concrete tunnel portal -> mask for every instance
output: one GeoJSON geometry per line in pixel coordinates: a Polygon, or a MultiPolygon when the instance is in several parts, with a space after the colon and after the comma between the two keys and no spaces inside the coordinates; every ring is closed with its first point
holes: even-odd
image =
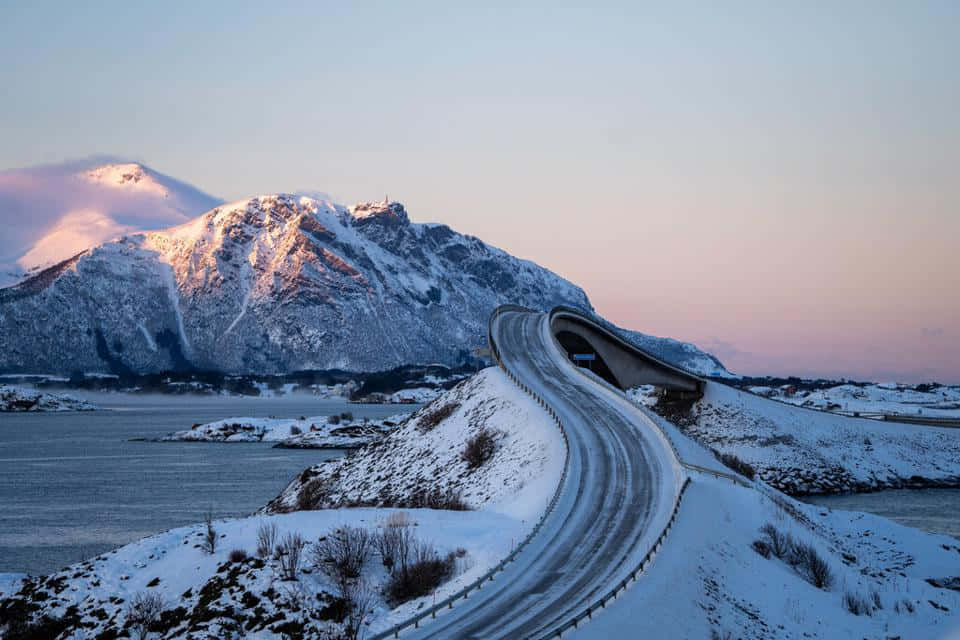
{"type": "Polygon", "coordinates": [[[653,385],[661,390],[666,396],[677,399],[690,399],[702,397],[705,380],[663,361],[631,344],[613,332],[574,310],[559,308],[550,313],[550,328],[561,347],[576,365],[588,367],[597,375],[612,385],[622,390],[645,385],[653,385]]]}

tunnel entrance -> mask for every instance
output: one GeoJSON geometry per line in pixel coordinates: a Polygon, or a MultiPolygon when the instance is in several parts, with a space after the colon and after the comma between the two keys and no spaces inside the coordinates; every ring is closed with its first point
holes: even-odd
{"type": "Polygon", "coordinates": [[[558,331],[556,335],[558,341],[576,365],[588,369],[612,385],[623,390],[623,387],[616,378],[604,360],[587,340],[578,334],[568,331],[558,331]],[[576,360],[576,355],[594,355],[594,360],[576,360]]]}
{"type": "Polygon", "coordinates": [[[704,382],[701,378],[666,362],[628,342],[614,332],[578,312],[564,308],[557,308],[550,314],[550,327],[557,341],[574,364],[588,368],[604,380],[622,390],[647,385],[655,385],[668,398],[676,400],[696,399],[702,397],[704,382]]]}

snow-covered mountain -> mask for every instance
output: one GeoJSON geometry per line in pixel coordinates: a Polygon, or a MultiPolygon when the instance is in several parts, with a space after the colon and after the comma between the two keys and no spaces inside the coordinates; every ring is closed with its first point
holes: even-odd
{"type": "Polygon", "coordinates": [[[11,284],[87,249],[126,234],[163,228],[186,222],[222,202],[191,186],[136,163],[95,158],[84,161],[0,172],[0,219],[6,230],[0,241],[0,286],[11,284]]]}
{"type": "Polygon", "coordinates": [[[406,363],[455,362],[485,342],[487,315],[499,303],[512,302],[543,309],[560,303],[590,308],[584,291],[550,272],[440,224],[412,224],[400,203],[363,203],[347,208],[320,199],[271,194],[218,207],[188,223],[162,231],[136,234],[100,245],[44,271],[12,288],[0,289],[0,368],[8,370],[73,371],[149,371],[195,367],[234,371],[272,372],[311,369],[378,370],[406,363]]]}

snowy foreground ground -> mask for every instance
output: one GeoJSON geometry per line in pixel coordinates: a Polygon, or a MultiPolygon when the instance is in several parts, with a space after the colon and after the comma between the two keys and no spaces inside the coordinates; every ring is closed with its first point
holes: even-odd
{"type": "MultiPolygon", "coordinates": [[[[735,456],[752,465],[763,480],[792,495],[817,494],[909,487],[960,486],[960,429],[897,423],[850,417],[796,407],[710,382],[703,398],[692,406],[689,412],[673,418],[684,431],[709,447],[735,456]]],[[[647,388],[630,392],[633,398],[644,405],[656,403],[647,388]]]]}
{"type": "Polygon", "coordinates": [[[47,411],[54,412],[77,411],[92,411],[97,409],[96,405],[69,395],[47,393],[15,385],[0,385],[0,412],[36,412],[47,411]]]}
{"type": "Polygon", "coordinates": [[[353,448],[362,446],[385,435],[406,419],[408,414],[402,413],[379,419],[356,419],[350,414],[293,418],[266,418],[244,417],[229,418],[209,423],[197,425],[190,429],[176,432],[161,438],[164,441],[244,443],[248,442],[274,442],[279,446],[299,448],[353,448]]]}
{"type": "MultiPolygon", "coordinates": [[[[138,594],[159,593],[167,611],[152,637],[228,638],[244,637],[340,637],[344,625],[337,622],[337,587],[310,559],[319,539],[346,524],[381,532],[394,514],[405,513],[418,540],[431,542],[439,555],[455,558],[455,576],[432,595],[390,608],[380,592],[374,597],[365,635],[385,628],[467,584],[499,561],[538,519],[559,480],[564,455],[561,437],[543,410],[515,388],[498,369],[488,369],[444,395],[381,440],[345,458],[305,470],[261,515],[213,523],[218,537],[214,554],[203,551],[204,524],[164,532],[41,579],[0,578],[0,621],[18,611],[68,617],[75,623],[62,637],[83,638],[106,637],[128,625],[128,607],[138,594]],[[280,534],[299,533],[308,543],[296,580],[284,580],[279,560],[255,558],[258,527],[264,522],[275,522],[280,534]],[[495,430],[497,447],[492,459],[472,471],[461,457],[465,441],[486,428],[495,430]],[[395,507],[453,496],[471,506],[469,511],[395,507]],[[249,559],[230,561],[232,549],[245,549],[249,559]]],[[[960,541],[907,528],[875,516],[827,510],[797,502],[761,484],[746,487],[691,471],[692,482],[684,497],[677,522],[651,567],[615,601],[565,637],[586,640],[614,638],[960,638],[960,592],[946,588],[960,581],[960,541]],[[828,569],[830,580],[819,589],[792,552],[761,554],[764,525],[817,553],[828,569]]],[[[658,417],[685,462],[716,467],[710,452],[658,417]]],[[[363,580],[379,592],[388,575],[375,553],[363,573],[363,580]]]]}

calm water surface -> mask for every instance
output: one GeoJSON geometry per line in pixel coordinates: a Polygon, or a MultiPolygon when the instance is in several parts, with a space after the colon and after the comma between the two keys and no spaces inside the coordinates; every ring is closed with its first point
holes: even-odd
{"type": "Polygon", "coordinates": [[[924,489],[922,490],[889,490],[872,493],[832,496],[823,496],[803,498],[807,502],[836,509],[868,512],[888,518],[904,525],[932,532],[945,534],[960,538],[960,489],[924,489]]]}
{"type": "Polygon", "coordinates": [[[417,408],[382,405],[358,405],[306,396],[287,398],[171,398],[76,393],[111,411],[67,413],[0,414],[0,572],[46,573],[148,535],[202,520],[209,509],[217,517],[245,515],[259,508],[280,491],[292,477],[311,464],[342,455],[341,451],[273,449],[270,444],[160,443],[130,442],[130,438],[153,438],[203,422],[236,416],[277,417],[324,415],[350,410],[356,416],[381,417],[417,408]]]}

